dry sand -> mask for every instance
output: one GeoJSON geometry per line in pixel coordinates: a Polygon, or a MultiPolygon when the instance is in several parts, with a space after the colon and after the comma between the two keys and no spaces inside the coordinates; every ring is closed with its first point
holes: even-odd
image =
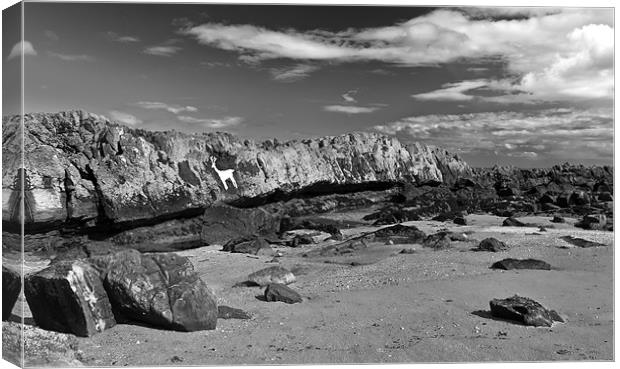
{"type": "MultiPolygon", "coordinates": [[[[433,221],[407,222],[430,234],[444,227],[459,232],[471,231],[470,238],[496,237],[511,246],[510,250],[496,253],[471,251],[476,242],[454,242],[454,249],[435,251],[416,245],[389,245],[370,243],[368,248],[352,255],[333,258],[310,258],[301,256],[306,252],[331,243],[293,248],[276,248],[284,254],[278,264],[293,270],[298,280],[289,286],[305,297],[303,303],[291,305],[261,301],[262,287],[231,287],[250,273],[274,264],[268,256],[259,257],[221,252],[217,245],[179,252],[191,259],[199,273],[216,294],[221,304],[243,309],[254,315],[252,320],[218,320],[217,330],[187,333],[166,331],[135,325],[120,324],[91,338],[79,338],[79,347],[86,365],[102,366],[211,365],[331,363],[380,363],[587,360],[613,360],[613,233],[581,230],[569,224],[552,224],[549,217],[523,217],[521,221],[556,226],[542,233],[536,228],[500,227],[503,218],[485,215],[468,215],[468,227],[433,221]],[[489,317],[489,301],[494,298],[505,298],[515,294],[529,297],[567,317],[567,323],[547,328],[529,327],[489,317]],[[488,269],[492,263],[507,257],[541,259],[553,265],[552,271],[536,270],[502,271],[488,269]],[[572,247],[558,237],[570,235],[609,245],[604,247],[584,248],[572,247]],[[415,248],[414,254],[397,254],[404,248],[415,248]],[[367,264],[358,266],[344,265],[352,262],[367,264]]],[[[344,230],[347,236],[355,235],[378,227],[361,227],[344,230]]],[[[357,213],[332,215],[341,218],[358,218],[357,213]]]]}

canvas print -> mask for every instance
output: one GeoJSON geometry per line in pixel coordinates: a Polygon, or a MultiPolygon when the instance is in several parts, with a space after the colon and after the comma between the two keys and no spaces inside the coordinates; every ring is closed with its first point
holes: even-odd
{"type": "Polygon", "coordinates": [[[597,7],[483,7],[202,4],[105,2],[72,3],[27,1],[3,10],[2,229],[2,358],[18,366],[223,366],[253,364],[341,364],[614,361],[613,177],[614,9],[597,7]]]}

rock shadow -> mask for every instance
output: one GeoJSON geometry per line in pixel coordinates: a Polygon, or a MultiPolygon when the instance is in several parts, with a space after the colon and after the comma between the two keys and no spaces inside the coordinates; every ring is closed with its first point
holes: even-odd
{"type": "Polygon", "coordinates": [[[498,317],[492,315],[490,311],[482,310],[478,310],[471,312],[472,315],[476,315],[476,316],[491,320],[510,323],[516,325],[525,326],[525,324],[521,322],[513,320],[506,319],[498,317]]]}

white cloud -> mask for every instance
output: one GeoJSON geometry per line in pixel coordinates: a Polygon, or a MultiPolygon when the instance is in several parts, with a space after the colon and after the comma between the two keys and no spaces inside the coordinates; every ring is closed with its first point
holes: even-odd
{"type": "Polygon", "coordinates": [[[375,106],[373,107],[354,106],[340,105],[328,105],[323,108],[325,111],[332,112],[350,114],[360,114],[371,113],[381,108],[375,106]]]}
{"type": "Polygon", "coordinates": [[[143,52],[146,54],[160,56],[169,57],[177,53],[182,48],[175,46],[170,46],[162,45],[160,46],[153,46],[145,48],[143,52]]]}
{"type": "Polygon", "coordinates": [[[190,106],[170,105],[165,103],[159,102],[144,101],[140,101],[133,104],[131,104],[145,109],[154,110],[165,110],[174,114],[178,114],[184,112],[194,112],[198,111],[198,107],[190,106]]]}
{"type": "Polygon", "coordinates": [[[121,36],[117,38],[117,41],[123,43],[131,43],[140,42],[140,39],[136,37],[132,36],[121,36]]]}
{"type": "Polygon", "coordinates": [[[138,125],[138,124],[142,123],[142,121],[133,115],[123,112],[114,110],[109,112],[110,115],[113,120],[132,126],[138,125]]]}
{"type": "Polygon", "coordinates": [[[17,43],[16,43],[11,50],[6,60],[10,60],[14,58],[18,57],[22,54],[22,50],[24,56],[29,55],[35,56],[38,54],[37,53],[32,44],[28,41],[21,41],[17,43]]]}
{"type": "Polygon", "coordinates": [[[243,117],[237,117],[231,116],[218,119],[206,118],[196,118],[188,116],[178,116],[178,119],[183,122],[193,124],[198,124],[203,126],[207,128],[218,129],[232,127],[238,125],[243,121],[243,117]]]}
{"type": "Polygon", "coordinates": [[[316,66],[305,64],[298,64],[291,67],[276,68],[272,68],[270,72],[274,80],[280,82],[293,82],[301,80],[306,78],[313,72],[320,69],[316,66]]]}
{"type": "Polygon", "coordinates": [[[268,59],[287,58],[297,60],[327,60],[341,62],[374,61],[411,66],[434,65],[464,60],[480,60],[498,58],[505,62],[508,74],[517,76],[516,80],[489,81],[506,91],[523,92],[519,98],[523,100],[573,100],[599,98],[611,99],[613,92],[613,10],[602,8],[492,8],[474,9],[467,12],[460,10],[439,9],[425,15],[391,26],[333,32],[319,30],[302,32],[291,29],[276,31],[250,25],[227,25],[212,23],[186,27],[181,32],[197,39],[199,43],[240,53],[242,60],[257,62],[268,59]]]}
{"type": "Polygon", "coordinates": [[[356,90],[352,90],[348,91],[344,94],[343,93],[342,97],[346,102],[352,103],[356,103],[357,102],[355,98],[353,96],[357,94],[358,91],[356,90]]]}
{"type": "Polygon", "coordinates": [[[564,160],[594,159],[611,162],[613,155],[613,113],[611,108],[573,109],[560,108],[517,112],[491,112],[464,114],[426,115],[407,117],[391,123],[375,126],[373,130],[390,135],[394,135],[405,141],[420,141],[445,148],[455,152],[466,153],[492,154],[496,152],[502,155],[525,158],[564,160]]]}
{"type": "Polygon", "coordinates": [[[48,54],[49,55],[53,57],[58,58],[64,61],[75,61],[94,62],[96,59],[92,56],[84,54],[74,55],[76,54],[63,54],[49,51],[48,54]]]}
{"type": "Polygon", "coordinates": [[[434,91],[412,95],[415,98],[419,100],[440,100],[463,101],[474,99],[474,96],[465,94],[463,93],[486,86],[488,82],[481,80],[471,80],[469,81],[463,81],[454,83],[450,83],[442,85],[442,88],[434,91]]]}

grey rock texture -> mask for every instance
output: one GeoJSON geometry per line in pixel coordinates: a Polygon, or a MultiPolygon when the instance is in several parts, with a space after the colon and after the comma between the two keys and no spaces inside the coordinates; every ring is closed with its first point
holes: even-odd
{"type": "MultiPolygon", "coordinates": [[[[241,139],[227,133],[216,133],[189,135],[172,131],[152,132],[125,127],[100,116],[82,111],[67,111],[53,114],[41,113],[26,114],[24,138],[26,155],[25,174],[28,178],[28,206],[33,211],[28,223],[54,226],[69,221],[116,223],[171,218],[191,209],[203,209],[219,202],[246,204],[308,191],[329,193],[334,187],[358,186],[359,191],[369,184],[391,184],[407,182],[454,181],[457,177],[471,175],[472,169],[459,158],[444,151],[417,144],[405,146],[396,139],[372,133],[357,133],[282,143],[269,140],[262,143],[241,139]],[[220,172],[232,168],[237,188],[229,181],[226,189],[210,162],[211,156],[217,159],[216,166],[220,172]]],[[[19,116],[3,117],[3,141],[6,148],[18,141],[19,116]]],[[[17,169],[18,154],[4,150],[3,167],[17,169]]],[[[17,173],[7,171],[3,176],[3,191],[11,193],[17,173]]],[[[3,221],[16,222],[16,216],[4,204],[3,221]]]]}

